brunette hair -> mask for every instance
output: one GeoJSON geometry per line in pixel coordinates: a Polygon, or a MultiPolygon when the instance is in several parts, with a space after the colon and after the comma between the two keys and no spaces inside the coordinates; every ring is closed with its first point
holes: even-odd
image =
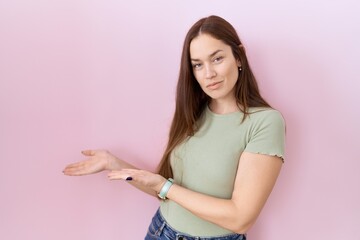
{"type": "Polygon", "coordinates": [[[212,15],[201,19],[194,24],[187,33],[184,43],[182,52],[180,70],[177,86],[176,101],[176,106],[174,115],[170,129],[168,143],[162,158],[159,164],[158,169],[159,174],[166,178],[174,177],[172,171],[170,164],[170,156],[175,147],[185,140],[188,137],[194,135],[197,129],[196,123],[199,119],[210,99],[203,91],[194,76],[190,56],[190,44],[192,40],[201,34],[208,34],[230,46],[235,59],[240,61],[242,70],[239,74],[235,87],[235,95],[237,103],[240,109],[244,114],[243,121],[249,113],[248,110],[249,107],[271,107],[261,96],[255,77],[252,72],[246,56],[244,47],[243,47],[234,27],[224,19],[220,17],[212,15]]]}

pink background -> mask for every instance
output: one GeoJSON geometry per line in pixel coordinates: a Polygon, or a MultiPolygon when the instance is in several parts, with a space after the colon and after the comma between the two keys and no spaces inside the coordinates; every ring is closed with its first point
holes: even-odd
{"type": "Polygon", "coordinates": [[[105,173],[83,177],[65,177],[61,172],[66,164],[83,159],[79,151],[89,148],[104,148],[143,168],[154,169],[165,146],[169,125],[174,108],[174,96],[183,39],[189,27],[199,18],[212,14],[220,15],[232,23],[240,34],[264,96],[283,113],[287,123],[287,147],[286,162],[275,189],[257,222],[249,233],[250,240],[360,239],[360,165],[359,156],[360,116],[359,105],[360,99],[359,66],[360,50],[359,3],[355,0],[288,1],[284,0],[262,1],[126,1],[2,0],[0,7],[0,239],[72,240],[125,239],[143,239],[152,216],[158,205],[158,201],[132,188],[124,182],[108,182],[105,173]]]}

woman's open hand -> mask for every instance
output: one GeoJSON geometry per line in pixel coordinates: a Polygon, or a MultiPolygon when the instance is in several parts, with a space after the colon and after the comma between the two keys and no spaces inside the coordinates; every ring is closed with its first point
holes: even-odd
{"type": "Polygon", "coordinates": [[[165,178],[158,174],[153,173],[148,171],[135,169],[123,169],[119,171],[112,171],[108,174],[108,178],[111,180],[116,180],[120,179],[128,181],[130,181],[135,184],[140,185],[144,187],[149,188],[153,190],[157,193],[159,193],[166,180],[165,178]]]}
{"type": "Polygon", "coordinates": [[[144,192],[150,195],[157,197],[157,193],[165,182],[166,181],[162,176],[143,170],[138,170],[132,165],[116,157],[109,152],[105,150],[87,150],[82,152],[82,154],[88,157],[87,159],[76,163],[70,164],[63,170],[63,174],[70,176],[78,176],[91,174],[99,172],[105,170],[109,170],[111,171],[108,176],[110,180],[121,179],[131,181],[132,185],[144,192]]]}
{"type": "Polygon", "coordinates": [[[67,165],[63,171],[64,175],[74,176],[78,176],[96,173],[107,169],[109,163],[109,159],[113,157],[108,151],[104,150],[84,150],[86,151],[82,151],[82,154],[88,157],[88,159],[75,163],[67,165]]]}

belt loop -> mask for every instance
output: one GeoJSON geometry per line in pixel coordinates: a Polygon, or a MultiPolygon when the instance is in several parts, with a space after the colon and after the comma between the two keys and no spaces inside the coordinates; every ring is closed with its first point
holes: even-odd
{"type": "Polygon", "coordinates": [[[161,226],[156,233],[157,236],[160,236],[163,231],[164,228],[166,224],[166,222],[164,221],[161,226]]]}

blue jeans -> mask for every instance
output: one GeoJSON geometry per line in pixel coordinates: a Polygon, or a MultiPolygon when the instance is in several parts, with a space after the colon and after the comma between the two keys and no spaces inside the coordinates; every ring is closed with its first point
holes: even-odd
{"type": "Polygon", "coordinates": [[[212,237],[201,237],[191,236],[187,234],[179,232],[170,227],[161,214],[159,208],[153,218],[148,230],[145,240],[246,240],[246,235],[242,234],[231,234],[222,236],[212,237]]]}

